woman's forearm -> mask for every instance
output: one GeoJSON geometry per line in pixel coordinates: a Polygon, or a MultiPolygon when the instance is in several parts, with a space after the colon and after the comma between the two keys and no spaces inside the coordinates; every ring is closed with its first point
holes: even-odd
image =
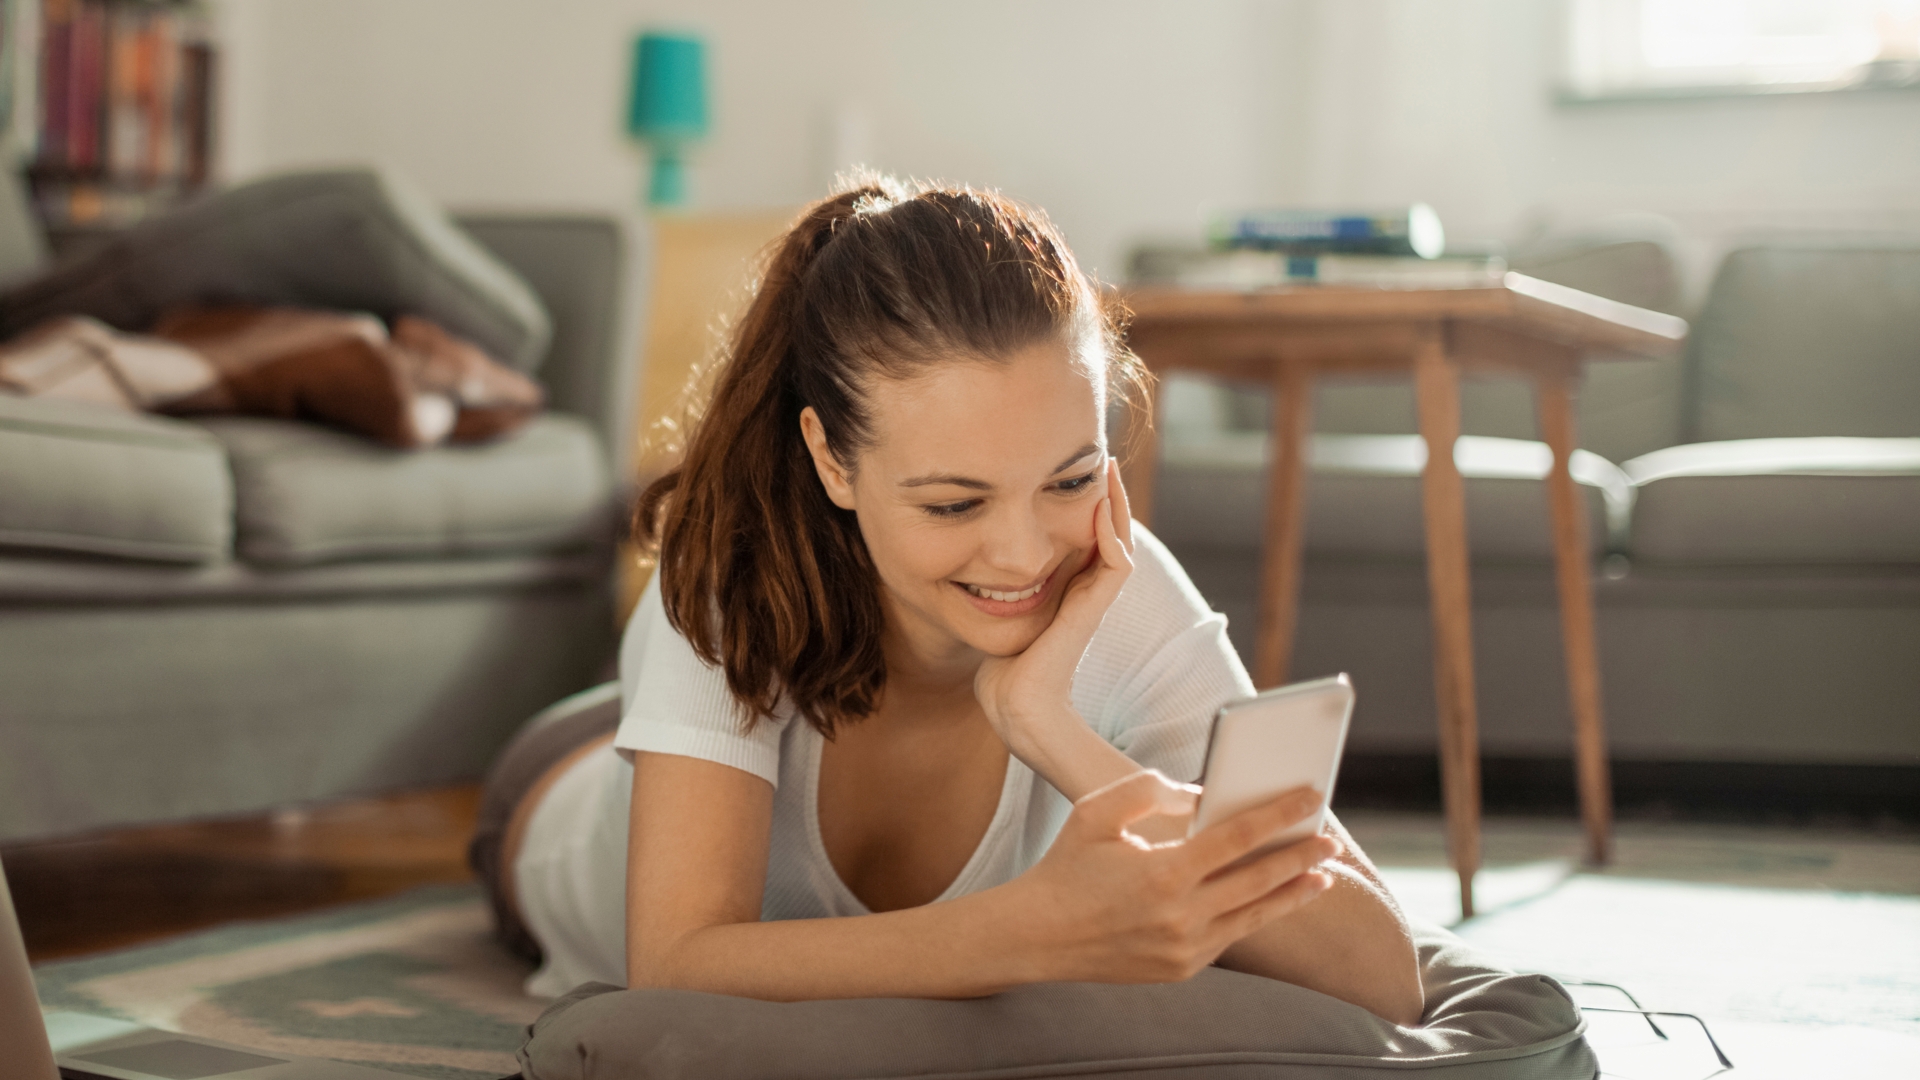
{"type": "Polygon", "coordinates": [[[1333,887],[1287,919],[1274,922],[1229,947],[1217,961],[1222,967],[1290,982],[1360,1006],[1398,1025],[1417,1025],[1425,1009],[1417,955],[1406,919],[1370,864],[1340,824],[1330,813],[1328,831],[1346,846],[1342,857],[1321,867],[1334,877],[1333,887]]]}
{"type": "Polygon", "coordinates": [[[635,986],[662,986],[776,1001],[871,997],[967,998],[1052,978],[1044,935],[1029,932],[1035,921],[1019,912],[1018,889],[1002,886],[951,900],[913,908],[861,916],[718,924],[690,931],[646,964],[629,966],[635,986]]]}
{"type": "Polygon", "coordinates": [[[1120,778],[1139,772],[1143,767],[1094,731],[1078,713],[1070,709],[1062,709],[1047,717],[1029,719],[1015,726],[1006,735],[1009,751],[1036,772],[1071,802],[1120,778]]]}

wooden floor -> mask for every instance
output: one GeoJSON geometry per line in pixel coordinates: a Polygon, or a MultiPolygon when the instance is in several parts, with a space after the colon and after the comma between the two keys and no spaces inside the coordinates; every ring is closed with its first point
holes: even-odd
{"type": "Polygon", "coordinates": [[[478,805],[479,787],[466,786],[227,820],[127,829],[69,841],[16,847],[1,852],[31,959],[38,962],[127,946],[237,919],[263,918],[388,895],[425,884],[468,880],[465,852],[478,805]]]}

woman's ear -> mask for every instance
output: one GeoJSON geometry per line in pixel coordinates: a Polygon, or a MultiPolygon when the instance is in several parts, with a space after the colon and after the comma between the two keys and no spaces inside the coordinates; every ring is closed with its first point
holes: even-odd
{"type": "Polygon", "coordinates": [[[829,447],[822,423],[812,406],[808,406],[802,409],[800,420],[803,437],[812,457],[822,484],[831,501],[840,508],[850,510],[855,509],[851,477],[841,465],[829,447]]]}

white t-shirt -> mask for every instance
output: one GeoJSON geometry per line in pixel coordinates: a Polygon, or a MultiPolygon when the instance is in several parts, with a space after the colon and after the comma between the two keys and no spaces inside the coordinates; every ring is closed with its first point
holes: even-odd
{"type": "MultiPolygon", "coordinates": [[[[719,762],[758,775],[775,786],[768,872],[761,913],[764,920],[868,914],[825,856],[815,811],[822,737],[788,710],[744,733],[721,671],[703,663],[667,621],[657,588],[648,587],[628,625],[619,655],[624,714],[612,749],[588,755],[557,780],[531,816],[512,872],[526,925],[543,947],[545,963],[528,982],[528,992],[551,998],[589,980],[625,985],[625,857],[634,750],[678,754],[719,762]]],[[[1139,763],[1185,782],[1199,778],[1211,716],[1222,703],[1252,694],[1252,683],[1226,636],[1226,617],[1211,611],[1166,547],[1136,523],[1135,569],[1095,634],[1074,675],[1073,700],[1082,718],[1108,742],[1139,763]]],[[[996,813],[973,856],[936,903],[1004,883],[1032,866],[1051,843],[1071,809],[1068,800],[1016,758],[1010,758],[996,813]]]]}

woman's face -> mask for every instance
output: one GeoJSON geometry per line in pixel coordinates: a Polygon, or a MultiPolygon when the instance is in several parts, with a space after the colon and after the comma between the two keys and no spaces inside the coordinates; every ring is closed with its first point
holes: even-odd
{"type": "Polygon", "coordinates": [[[1096,374],[1075,361],[1066,344],[1048,343],[1020,351],[1004,362],[957,362],[934,365],[908,380],[879,379],[867,389],[874,439],[847,474],[827,451],[819,422],[809,408],[801,422],[827,492],[837,505],[855,511],[880,579],[890,629],[922,653],[968,649],[999,657],[1023,651],[1051,622],[1067,583],[1087,564],[1095,548],[1094,512],[1107,489],[1104,401],[1096,374]]]}

